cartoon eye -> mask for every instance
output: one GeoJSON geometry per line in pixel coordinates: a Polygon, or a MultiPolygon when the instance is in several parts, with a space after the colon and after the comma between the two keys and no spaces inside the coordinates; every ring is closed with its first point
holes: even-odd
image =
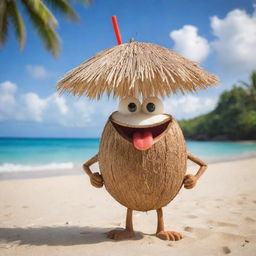
{"type": "Polygon", "coordinates": [[[155,115],[156,114],[162,114],[164,112],[164,108],[163,104],[159,98],[155,97],[149,97],[144,100],[142,105],[142,109],[144,113],[149,114],[155,115]]]}
{"type": "Polygon", "coordinates": [[[137,105],[133,102],[132,102],[128,104],[128,110],[131,112],[136,112],[137,108],[137,105]]]}
{"type": "Polygon", "coordinates": [[[119,104],[118,111],[123,114],[130,114],[139,112],[141,109],[141,105],[138,99],[133,97],[128,97],[123,99],[122,99],[119,104]]]}

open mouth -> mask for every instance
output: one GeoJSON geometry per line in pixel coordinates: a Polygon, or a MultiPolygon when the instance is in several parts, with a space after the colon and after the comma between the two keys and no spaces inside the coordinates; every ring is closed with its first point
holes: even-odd
{"type": "Polygon", "coordinates": [[[125,139],[132,143],[133,143],[134,147],[140,150],[146,150],[150,148],[153,144],[156,141],[162,136],[163,136],[168,129],[169,126],[172,120],[172,117],[168,115],[168,119],[156,124],[150,125],[145,125],[137,126],[125,124],[119,122],[110,117],[110,120],[113,125],[119,134],[125,139]]]}

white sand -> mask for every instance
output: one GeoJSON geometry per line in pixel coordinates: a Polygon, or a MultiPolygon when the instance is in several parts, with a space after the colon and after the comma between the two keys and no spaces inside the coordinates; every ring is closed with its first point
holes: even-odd
{"type": "Polygon", "coordinates": [[[170,230],[181,231],[186,237],[182,240],[177,242],[163,241],[154,236],[156,225],[156,213],[152,211],[147,213],[134,212],[134,228],[138,231],[136,239],[123,241],[114,241],[107,239],[104,233],[116,227],[122,227],[124,224],[126,209],[120,205],[104,189],[97,189],[91,186],[86,175],[62,176],[37,179],[10,180],[0,181],[0,255],[38,256],[53,255],[93,255],[174,255],[244,255],[256,255],[256,158],[231,162],[211,164],[195,188],[191,190],[182,189],[174,201],[164,208],[166,228],[170,230]]]}

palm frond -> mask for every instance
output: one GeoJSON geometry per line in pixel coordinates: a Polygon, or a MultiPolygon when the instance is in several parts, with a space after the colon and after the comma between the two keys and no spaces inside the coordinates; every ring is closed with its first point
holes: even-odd
{"type": "Polygon", "coordinates": [[[68,2],[69,1],[63,0],[45,0],[46,4],[47,2],[53,9],[58,11],[67,18],[71,20],[72,21],[77,22],[79,21],[79,17],[75,11],[68,2]]]}
{"type": "Polygon", "coordinates": [[[51,12],[41,0],[22,0],[22,3],[27,6],[26,7],[28,11],[28,12],[32,12],[39,16],[45,23],[50,23],[55,26],[58,25],[58,22],[54,15],[51,12]]]}
{"type": "Polygon", "coordinates": [[[28,2],[27,0],[21,0],[23,5],[24,5],[28,12],[28,14],[36,30],[44,44],[46,49],[56,58],[58,54],[60,49],[59,44],[59,40],[58,36],[56,32],[50,23],[46,20],[42,16],[38,15],[38,11],[35,9],[31,8],[31,6],[28,2]]]}
{"type": "Polygon", "coordinates": [[[24,22],[20,12],[19,11],[19,5],[16,3],[20,2],[25,8],[25,10],[37,32],[39,36],[43,42],[47,50],[51,52],[53,56],[57,56],[60,49],[58,35],[54,28],[59,24],[57,20],[53,14],[48,8],[46,4],[50,5],[53,9],[53,11],[58,11],[67,18],[75,22],[79,21],[79,16],[71,6],[70,2],[76,2],[82,4],[90,4],[93,2],[90,0],[0,0],[0,47],[4,45],[7,39],[9,23],[10,21],[13,26],[20,45],[20,49],[23,49],[25,41],[26,35],[26,30],[24,22]]]}
{"type": "Polygon", "coordinates": [[[238,82],[243,86],[247,88],[248,89],[250,89],[251,88],[250,84],[247,83],[243,81],[239,80],[238,82]]]}
{"type": "Polygon", "coordinates": [[[14,27],[16,36],[17,36],[19,42],[20,48],[21,49],[23,49],[24,48],[25,38],[26,37],[25,26],[21,15],[17,7],[16,1],[12,0],[8,0],[10,1],[7,1],[7,6],[9,17],[14,27]]]}
{"type": "Polygon", "coordinates": [[[7,38],[8,28],[8,21],[7,2],[5,1],[1,1],[0,4],[0,46],[3,46],[5,43],[7,38]]]}

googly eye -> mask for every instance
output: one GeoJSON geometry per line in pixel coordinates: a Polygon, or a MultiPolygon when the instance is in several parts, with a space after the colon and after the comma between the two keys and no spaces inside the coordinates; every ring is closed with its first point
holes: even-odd
{"type": "Polygon", "coordinates": [[[142,105],[142,109],[144,113],[149,114],[155,115],[156,114],[162,114],[164,112],[164,108],[163,104],[159,98],[155,97],[149,97],[144,100],[142,105]]]}
{"type": "Polygon", "coordinates": [[[141,105],[138,99],[133,97],[129,97],[122,99],[119,104],[118,111],[119,112],[123,114],[130,114],[139,112],[141,109],[141,105]]]}

